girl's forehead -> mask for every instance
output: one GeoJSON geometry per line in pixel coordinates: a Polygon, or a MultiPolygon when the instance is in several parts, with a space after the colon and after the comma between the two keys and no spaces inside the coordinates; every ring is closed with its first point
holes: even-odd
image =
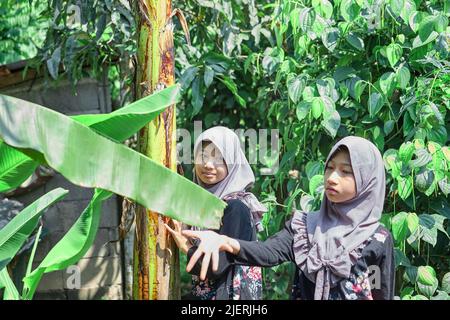
{"type": "Polygon", "coordinates": [[[351,165],[351,161],[349,152],[346,150],[341,150],[336,153],[330,158],[330,162],[338,162],[338,163],[351,165]]]}

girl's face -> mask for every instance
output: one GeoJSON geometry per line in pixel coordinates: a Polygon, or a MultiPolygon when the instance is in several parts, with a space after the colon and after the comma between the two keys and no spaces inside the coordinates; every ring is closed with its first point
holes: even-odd
{"type": "Polygon", "coordinates": [[[324,176],[325,192],[328,199],[333,202],[338,203],[353,199],[356,195],[356,184],[351,163],[349,154],[347,150],[343,151],[340,151],[331,158],[326,167],[324,176]]]}
{"type": "Polygon", "coordinates": [[[227,166],[219,150],[213,143],[209,142],[203,142],[201,151],[197,152],[195,160],[195,169],[197,177],[205,184],[209,185],[213,185],[221,181],[226,177],[228,173],[227,166]]]}

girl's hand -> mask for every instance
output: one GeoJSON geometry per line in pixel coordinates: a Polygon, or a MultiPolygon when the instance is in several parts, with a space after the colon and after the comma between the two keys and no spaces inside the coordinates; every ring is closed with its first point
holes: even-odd
{"type": "Polygon", "coordinates": [[[185,255],[192,246],[187,237],[182,234],[182,223],[178,221],[174,220],[171,220],[174,226],[173,230],[169,225],[165,224],[164,224],[166,228],[171,234],[175,241],[179,249],[185,253],[185,255]]]}
{"type": "Polygon", "coordinates": [[[219,255],[219,251],[226,251],[236,255],[239,252],[240,248],[239,242],[226,236],[217,233],[213,231],[200,231],[184,230],[182,234],[190,238],[195,238],[200,240],[200,244],[195,252],[192,256],[186,268],[187,272],[190,272],[200,257],[203,256],[200,278],[201,280],[205,280],[210,261],[212,259],[212,271],[218,271],[219,255]]]}

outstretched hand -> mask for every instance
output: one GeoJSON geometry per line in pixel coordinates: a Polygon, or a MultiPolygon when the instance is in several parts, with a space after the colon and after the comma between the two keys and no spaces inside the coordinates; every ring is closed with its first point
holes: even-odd
{"type": "Polygon", "coordinates": [[[185,253],[187,253],[187,252],[191,246],[189,242],[187,237],[182,234],[182,223],[178,221],[172,219],[171,221],[173,225],[172,229],[168,224],[164,224],[166,228],[171,234],[177,245],[179,249],[185,253]]]}
{"type": "Polygon", "coordinates": [[[212,269],[214,272],[218,270],[219,258],[219,251],[226,251],[235,254],[239,251],[240,247],[237,241],[226,236],[217,233],[213,231],[199,231],[185,230],[181,233],[188,238],[200,239],[200,244],[187,265],[186,272],[190,272],[196,263],[203,254],[203,257],[200,278],[201,280],[205,280],[208,268],[212,259],[212,269]]]}

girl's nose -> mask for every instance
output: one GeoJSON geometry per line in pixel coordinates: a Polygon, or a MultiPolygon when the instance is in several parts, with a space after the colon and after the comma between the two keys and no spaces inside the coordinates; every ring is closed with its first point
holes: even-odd
{"type": "Polygon", "coordinates": [[[330,175],[327,180],[327,182],[333,184],[337,184],[339,176],[339,174],[335,171],[333,171],[330,175]]]}
{"type": "Polygon", "coordinates": [[[207,160],[206,162],[205,160],[204,167],[209,169],[213,169],[214,167],[213,161],[209,160],[207,160]]]}

